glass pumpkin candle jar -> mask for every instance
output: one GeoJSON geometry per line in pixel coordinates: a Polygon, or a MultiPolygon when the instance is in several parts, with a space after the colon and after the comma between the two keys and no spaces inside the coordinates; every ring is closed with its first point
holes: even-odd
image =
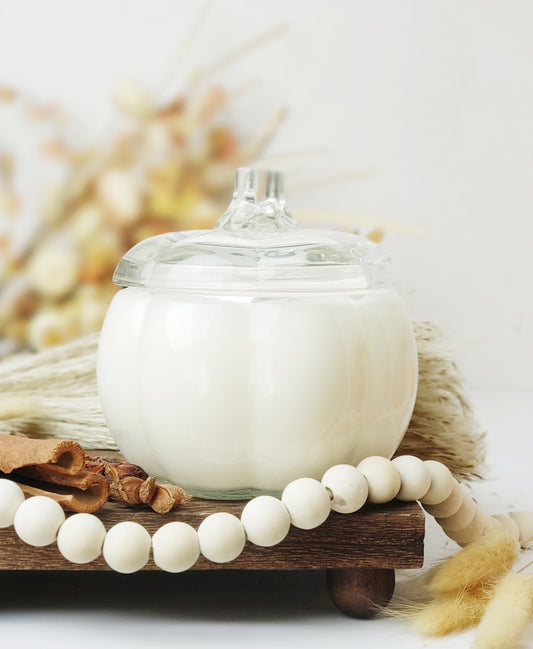
{"type": "Polygon", "coordinates": [[[197,496],[217,498],[240,498],[262,493],[279,493],[291,480],[304,476],[320,479],[326,468],[339,463],[355,464],[368,455],[391,456],[400,443],[411,417],[417,389],[417,350],[406,308],[390,282],[387,259],[375,243],[348,233],[299,227],[287,210],[281,194],[281,175],[270,171],[262,183],[256,170],[238,169],[232,202],[213,230],[179,232],[156,236],[139,243],[126,254],[115,271],[114,281],[125,288],[117,293],[109,308],[100,337],[97,370],[101,407],[112,435],[126,458],[159,478],[179,484],[197,496]]]}

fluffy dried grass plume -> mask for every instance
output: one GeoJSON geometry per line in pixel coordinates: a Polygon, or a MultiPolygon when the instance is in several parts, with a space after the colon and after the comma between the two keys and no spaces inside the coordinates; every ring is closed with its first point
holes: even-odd
{"type": "MultiPolygon", "coordinates": [[[[493,634],[489,620],[495,607],[503,610],[513,602],[526,609],[527,595],[522,593],[529,592],[521,579],[513,579],[518,576],[510,572],[519,554],[519,544],[502,527],[482,536],[442,563],[432,574],[428,584],[428,588],[433,597],[429,602],[407,608],[407,614],[414,629],[425,636],[442,636],[474,626],[484,621],[480,627],[482,639],[477,649],[496,649],[514,646],[511,644],[492,644],[491,639],[493,634]],[[484,625],[489,627],[487,632],[483,631],[484,625]]],[[[516,614],[507,618],[502,615],[497,623],[501,626],[512,625],[520,629],[514,635],[509,628],[504,637],[518,638],[526,623],[525,616],[516,614]]]]}
{"type": "Polygon", "coordinates": [[[482,478],[485,462],[484,435],[479,432],[465,388],[463,377],[454,362],[451,350],[439,328],[430,322],[412,322],[417,343],[419,367],[419,379],[417,396],[414,411],[406,434],[398,450],[396,455],[414,455],[424,460],[429,459],[439,461],[446,465],[458,480],[465,479],[482,478]]]}
{"type": "Polygon", "coordinates": [[[487,606],[483,617],[478,628],[473,645],[473,649],[512,649],[520,639],[524,631],[529,624],[533,616],[533,576],[513,573],[509,573],[496,586],[493,596],[487,606]]]}
{"type": "Polygon", "coordinates": [[[462,590],[444,598],[440,598],[425,605],[413,616],[411,623],[414,629],[423,636],[438,637],[466,629],[479,623],[483,616],[494,589],[492,585],[481,585],[471,590],[462,590]]]}
{"type": "MultiPolygon", "coordinates": [[[[110,435],[99,406],[95,372],[98,334],[90,334],[72,342],[33,354],[19,354],[0,362],[0,394],[17,395],[17,399],[24,400],[26,410],[16,417],[0,416],[0,433],[18,432],[37,437],[48,437],[74,439],[89,449],[117,449],[110,435]],[[29,396],[38,399],[38,407],[30,408],[29,396]]],[[[418,347],[419,367],[419,382],[417,398],[412,419],[398,453],[415,455],[423,459],[439,460],[446,464],[457,478],[470,479],[481,475],[484,457],[483,436],[478,432],[460,375],[437,327],[427,322],[414,322],[414,329],[418,347]]],[[[7,400],[4,404],[4,413],[10,415],[7,400]]]]}
{"type": "Polygon", "coordinates": [[[429,588],[433,593],[444,596],[451,593],[474,587],[481,582],[490,582],[500,578],[511,569],[518,558],[520,548],[518,542],[514,539],[502,528],[493,531],[482,536],[478,540],[471,543],[441,565],[434,573],[429,583],[429,588]]]}

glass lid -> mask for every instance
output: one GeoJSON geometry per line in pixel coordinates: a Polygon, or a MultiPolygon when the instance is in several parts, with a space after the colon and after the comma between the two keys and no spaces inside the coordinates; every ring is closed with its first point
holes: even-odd
{"type": "Polygon", "coordinates": [[[118,285],[182,291],[251,292],[268,292],[373,289],[389,284],[389,259],[376,244],[362,237],[343,232],[318,228],[300,227],[287,209],[283,195],[283,178],[279,172],[239,168],[236,173],[235,190],[230,205],[212,230],[183,231],[155,236],[142,241],[127,252],[115,270],[113,280],[118,285]]]}

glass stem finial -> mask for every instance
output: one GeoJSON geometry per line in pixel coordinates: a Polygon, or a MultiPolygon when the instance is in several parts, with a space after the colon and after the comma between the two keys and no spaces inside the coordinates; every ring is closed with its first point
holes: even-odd
{"type": "Polygon", "coordinates": [[[246,235],[260,237],[267,233],[283,232],[297,229],[297,224],[286,207],[283,195],[283,173],[276,171],[260,171],[244,167],[237,169],[232,202],[215,227],[218,230],[226,230],[234,233],[241,232],[246,235]]]}

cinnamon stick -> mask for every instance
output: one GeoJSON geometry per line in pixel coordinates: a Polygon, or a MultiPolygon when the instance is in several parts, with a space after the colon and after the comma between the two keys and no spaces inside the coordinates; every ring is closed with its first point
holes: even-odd
{"type": "Polygon", "coordinates": [[[78,443],[68,440],[41,440],[12,435],[0,435],[0,472],[14,479],[27,495],[45,495],[59,502],[65,509],[78,512],[94,512],[104,505],[109,496],[109,485],[102,476],[84,470],[85,460],[85,452],[78,443]]]}
{"type": "Polygon", "coordinates": [[[68,440],[56,440],[50,439],[42,440],[13,435],[0,434],[0,471],[8,474],[17,469],[32,465],[53,465],[56,472],[73,475],[83,469],[85,462],[85,453],[82,447],[76,442],[68,440]]]}

